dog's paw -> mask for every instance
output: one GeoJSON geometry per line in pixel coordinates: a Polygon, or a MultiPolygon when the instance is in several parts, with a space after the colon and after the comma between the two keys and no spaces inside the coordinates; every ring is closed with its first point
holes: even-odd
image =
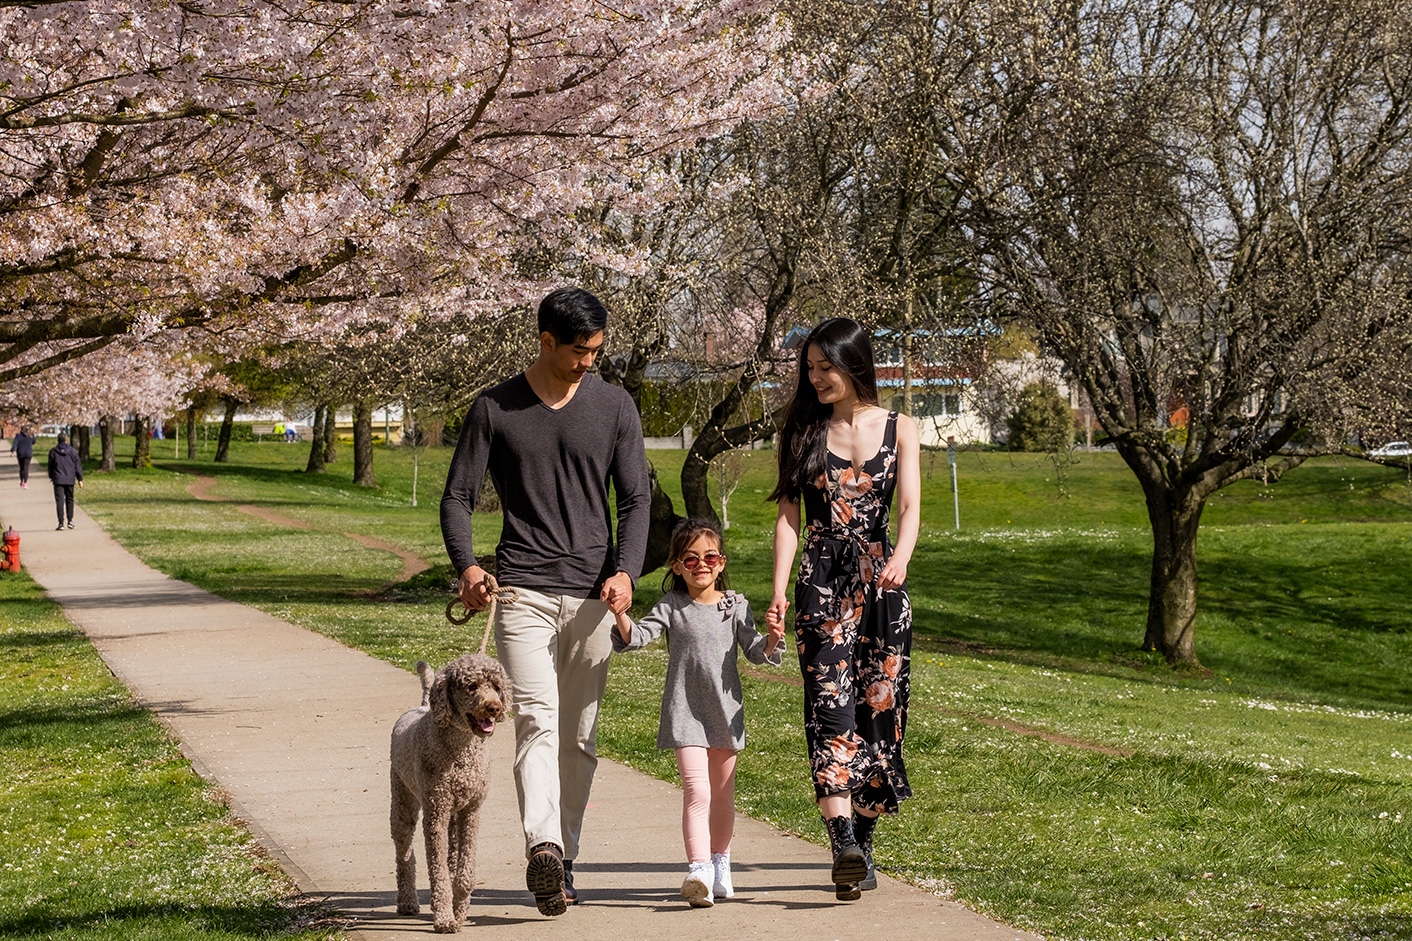
{"type": "Polygon", "coordinates": [[[447,921],[435,921],[433,925],[433,931],[436,933],[459,933],[461,926],[460,920],[449,920],[447,921]]]}
{"type": "Polygon", "coordinates": [[[401,915],[416,915],[420,913],[420,906],[418,902],[411,902],[409,903],[399,903],[397,909],[397,913],[401,915]]]}

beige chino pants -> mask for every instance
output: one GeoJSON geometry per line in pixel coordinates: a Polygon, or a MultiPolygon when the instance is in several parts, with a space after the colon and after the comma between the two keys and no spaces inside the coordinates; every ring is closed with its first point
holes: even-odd
{"type": "Polygon", "coordinates": [[[566,860],[577,858],[580,832],[596,767],[596,726],[606,683],[614,618],[604,602],[520,588],[517,603],[497,606],[494,631],[498,657],[513,684],[516,748],[514,774],[527,850],[545,841],[562,847],[566,860]]]}

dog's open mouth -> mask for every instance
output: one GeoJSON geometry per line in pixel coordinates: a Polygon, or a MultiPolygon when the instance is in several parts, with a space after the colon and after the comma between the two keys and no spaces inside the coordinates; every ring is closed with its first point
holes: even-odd
{"type": "Polygon", "coordinates": [[[467,718],[471,726],[486,735],[492,734],[495,728],[496,723],[494,719],[488,717],[482,718],[468,713],[467,718]]]}

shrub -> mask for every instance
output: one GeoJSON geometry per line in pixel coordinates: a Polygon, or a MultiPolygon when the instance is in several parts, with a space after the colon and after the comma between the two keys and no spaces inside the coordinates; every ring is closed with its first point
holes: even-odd
{"type": "Polygon", "coordinates": [[[1021,392],[1016,410],[1007,419],[1010,450],[1047,451],[1067,450],[1073,441],[1073,416],[1068,404],[1050,384],[1040,382],[1027,385],[1021,392]]]}

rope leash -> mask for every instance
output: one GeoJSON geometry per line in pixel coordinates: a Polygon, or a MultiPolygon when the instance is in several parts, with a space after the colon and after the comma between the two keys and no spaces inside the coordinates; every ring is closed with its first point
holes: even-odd
{"type": "MultiPolygon", "coordinates": [[[[498,604],[513,604],[519,601],[519,593],[514,587],[501,587],[493,575],[486,573],[482,582],[488,593],[490,602],[487,608],[487,619],[479,650],[480,655],[485,653],[492,628],[498,604]]],[[[458,626],[468,623],[476,613],[465,606],[459,594],[448,602],[445,614],[448,621],[458,626]],[[465,613],[458,618],[454,612],[459,603],[465,613]]]]}

